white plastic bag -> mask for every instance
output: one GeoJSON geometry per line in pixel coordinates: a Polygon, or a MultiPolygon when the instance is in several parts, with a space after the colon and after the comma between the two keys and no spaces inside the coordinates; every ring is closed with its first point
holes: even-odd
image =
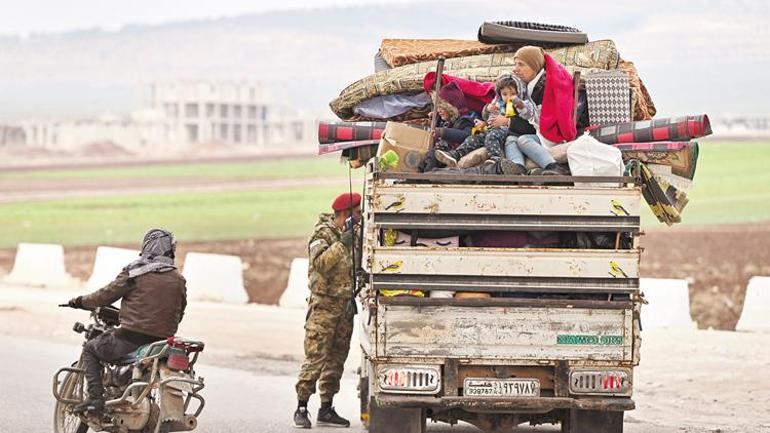
{"type": "MultiPolygon", "coordinates": [[[[570,170],[573,176],[622,176],[624,171],[624,165],[620,150],[612,146],[600,142],[591,136],[586,134],[574,140],[567,150],[567,157],[570,170]]],[[[586,187],[613,187],[616,185],[604,183],[576,183],[575,186],[586,187]]]]}

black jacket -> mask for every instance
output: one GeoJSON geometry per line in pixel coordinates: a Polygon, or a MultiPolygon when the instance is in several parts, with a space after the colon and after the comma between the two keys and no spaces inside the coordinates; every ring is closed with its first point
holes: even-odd
{"type": "Polygon", "coordinates": [[[474,112],[470,112],[467,114],[460,116],[452,122],[443,122],[439,125],[442,129],[440,138],[442,139],[452,146],[458,145],[464,141],[470,135],[475,122],[480,117],[474,112]]]}

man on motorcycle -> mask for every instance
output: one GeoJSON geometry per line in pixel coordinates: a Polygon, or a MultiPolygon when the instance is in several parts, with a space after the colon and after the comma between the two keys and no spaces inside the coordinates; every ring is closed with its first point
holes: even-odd
{"type": "Polygon", "coordinates": [[[98,291],[71,299],[68,303],[73,308],[91,308],[107,306],[121,299],[120,326],[89,341],[84,345],[82,356],[88,387],[88,399],[74,408],[75,414],[87,411],[100,412],[104,409],[104,388],[102,382],[102,362],[111,362],[131,353],[141,346],[174,335],[183,316],[186,305],[186,283],[174,264],[176,242],[172,233],[161,229],[152,229],[145,234],[139,259],[127,265],[113,281],[98,291]]]}

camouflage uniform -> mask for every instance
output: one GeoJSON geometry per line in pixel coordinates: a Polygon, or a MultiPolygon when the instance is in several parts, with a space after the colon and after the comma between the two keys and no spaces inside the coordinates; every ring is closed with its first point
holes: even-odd
{"type": "Polygon", "coordinates": [[[317,380],[322,402],[329,402],[338,391],[344,363],[348,355],[353,327],[354,312],[350,305],[352,300],[351,271],[352,251],[340,241],[341,231],[334,226],[332,214],[322,214],[309,241],[309,276],[311,296],[308,314],[306,319],[304,344],[305,358],[296,386],[298,400],[307,401],[314,392],[317,380]]]}

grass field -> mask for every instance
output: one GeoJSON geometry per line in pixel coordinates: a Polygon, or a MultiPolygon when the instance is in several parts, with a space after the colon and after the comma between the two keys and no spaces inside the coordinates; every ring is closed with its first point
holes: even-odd
{"type": "MultiPolygon", "coordinates": [[[[5,204],[0,206],[0,248],[12,247],[19,242],[49,242],[74,245],[134,242],[151,226],[167,226],[183,240],[199,240],[307,236],[319,212],[327,210],[334,196],[347,187],[314,187],[286,188],[281,190],[124,196],[5,204]]],[[[770,143],[701,143],[700,156],[693,189],[689,195],[690,202],[683,215],[685,225],[770,221],[770,143]]],[[[100,178],[185,176],[253,178],[347,176],[347,170],[335,157],[294,161],[200,164],[164,167],[160,166],[48,171],[13,172],[0,174],[0,180],[93,178],[96,183],[100,178]]],[[[644,223],[647,227],[660,225],[644,205],[644,223]]],[[[355,180],[353,189],[360,192],[360,180],[355,180]]]]}
{"type": "Polygon", "coordinates": [[[10,171],[4,172],[0,171],[0,183],[4,180],[45,179],[51,180],[88,179],[94,180],[122,178],[126,179],[139,178],[181,178],[185,177],[230,179],[291,178],[309,177],[346,176],[347,172],[344,165],[339,162],[339,156],[336,154],[292,159],[281,159],[258,161],[179,164],[156,164],[137,166],[94,168],[10,171]]]}

